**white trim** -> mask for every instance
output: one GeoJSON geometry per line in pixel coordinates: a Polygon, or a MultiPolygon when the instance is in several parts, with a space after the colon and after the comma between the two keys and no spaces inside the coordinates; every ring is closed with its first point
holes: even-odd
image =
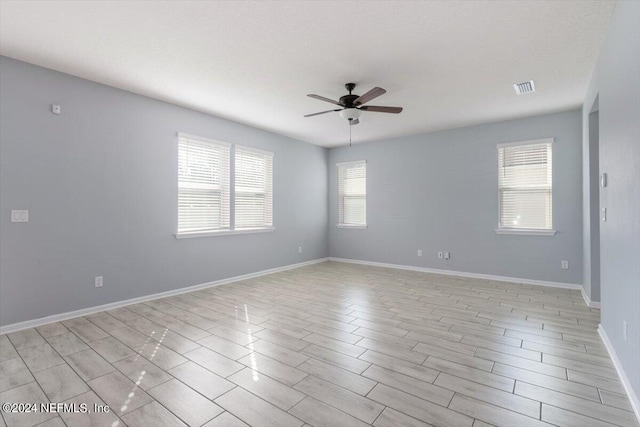
{"type": "Polygon", "coordinates": [[[600,309],[601,307],[601,303],[599,302],[592,302],[588,295],[586,293],[583,286],[581,291],[582,295],[583,298],[586,304],[589,308],[600,309]]]}
{"type": "Polygon", "coordinates": [[[548,137],[550,138],[545,138],[533,140],[515,141],[516,142],[497,143],[497,149],[514,146],[534,145],[551,144],[555,142],[555,137],[548,137]]]}
{"type": "Polygon", "coordinates": [[[245,151],[255,152],[255,153],[267,156],[273,158],[275,154],[272,152],[252,147],[246,146],[239,144],[235,144],[234,148],[238,148],[238,147],[245,151]]]}
{"type": "Polygon", "coordinates": [[[446,270],[420,267],[376,262],[359,260],[330,257],[329,261],[357,264],[413,271],[453,276],[511,282],[540,286],[545,286],[559,288],[580,290],[583,289],[582,285],[576,284],[529,279],[509,277],[485,274],[464,272],[452,270],[446,270]]]}
{"type": "Polygon", "coordinates": [[[598,328],[598,332],[604,345],[607,350],[625,390],[626,392],[638,422],[640,423],[640,399],[634,390],[628,377],[618,357],[614,347],[608,337],[605,330],[603,328],[601,323],[598,328]]]}
{"type": "Polygon", "coordinates": [[[176,239],[182,239],[202,237],[215,236],[233,235],[240,234],[247,234],[262,233],[271,232],[275,231],[275,227],[267,227],[263,228],[241,229],[230,230],[210,231],[193,232],[177,233],[175,235],[176,239]]]}
{"type": "Polygon", "coordinates": [[[553,236],[558,232],[554,230],[536,229],[516,228],[496,228],[495,231],[496,234],[511,235],[519,235],[542,236],[553,236]]]}
{"type": "Polygon", "coordinates": [[[15,332],[21,330],[40,326],[46,324],[70,319],[103,311],[110,310],[129,305],[185,293],[226,284],[257,277],[298,268],[328,261],[328,258],[320,258],[312,260],[241,275],[195,285],[139,297],[111,303],[54,315],[7,325],[0,327],[0,335],[15,332]]]}
{"type": "Polygon", "coordinates": [[[179,138],[183,138],[197,140],[203,142],[217,144],[222,145],[228,147],[230,147],[234,144],[227,142],[209,138],[196,135],[182,132],[177,132],[178,139],[179,138]]]}
{"type": "Polygon", "coordinates": [[[368,225],[359,225],[341,224],[336,224],[337,229],[338,228],[351,229],[367,229],[368,227],[368,225]]]}
{"type": "Polygon", "coordinates": [[[336,163],[336,165],[337,167],[345,165],[356,164],[367,164],[367,161],[365,160],[357,160],[353,161],[341,162],[336,163]]]}

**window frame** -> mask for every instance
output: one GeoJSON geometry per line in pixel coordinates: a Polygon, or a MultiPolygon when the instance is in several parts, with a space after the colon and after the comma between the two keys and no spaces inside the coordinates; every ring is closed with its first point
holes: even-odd
{"type": "MultiPolygon", "coordinates": [[[[348,229],[368,229],[367,216],[367,160],[356,160],[352,161],[342,162],[336,163],[337,171],[337,183],[338,189],[337,193],[338,201],[338,220],[336,226],[337,228],[348,229]],[[354,224],[344,223],[344,216],[342,219],[340,216],[340,209],[341,197],[343,197],[340,192],[340,185],[341,187],[340,178],[340,168],[343,166],[354,165],[357,164],[363,164],[365,168],[365,174],[364,211],[364,220],[365,220],[363,224],[354,224]]],[[[344,201],[343,204],[344,207],[344,201]]]]}
{"type": "MultiPolygon", "coordinates": [[[[497,191],[498,201],[497,205],[498,209],[498,225],[495,231],[496,234],[509,235],[547,236],[553,236],[558,232],[553,227],[553,177],[553,148],[555,139],[554,137],[540,139],[520,141],[497,144],[498,167],[497,168],[499,175],[501,166],[500,163],[500,149],[512,147],[520,147],[530,145],[539,145],[546,144],[551,147],[551,187],[550,191],[551,205],[551,228],[533,228],[511,227],[504,227],[501,223],[502,201],[502,189],[500,185],[500,179],[498,175],[497,191]]],[[[549,166],[547,161],[547,168],[549,166]]]]}
{"type": "Polygon", "coordinates": [[[273,165],[275,153],[243,145],[236,144],[192,134],[181,132],[177,132],[177,157],[179,160],[180,152],[180,138],[187,138],[223,147],[228,147],[229,151],[229,156],[227,168],[229,174],[228,185],[229,196],[228,203],[228,209],[229,227],[225,228],[195,231],[180,231],[178,227],[180,219],[179,214],[180,180],[178,172],[176,191],[176,220],[175,239],[183,239],[214,236],[221,236],[242,234],[266,233],[275,231],[273,215],[273,196],[274,192],[273,183],[273,165]],[[248,151],[253,151],[272,156],[271,167],[271,201],[272,205],[271,210],[271,217],[272,225],[267,227],[245,228],[237,229],[235,226],[235,197],[236,193],[235,176],[236,169],[235,160],[235,152],[237,145],[248,151]]]}

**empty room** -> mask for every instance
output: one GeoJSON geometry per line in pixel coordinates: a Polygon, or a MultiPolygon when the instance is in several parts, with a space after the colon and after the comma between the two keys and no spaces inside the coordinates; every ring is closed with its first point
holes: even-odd
{"type": "Polygon", "coordinates": [[[192,426],[215,427],[640,427],[640,0],[266,1],[34,1],[0,0],[0,427],[169,427],[192,426]]]}

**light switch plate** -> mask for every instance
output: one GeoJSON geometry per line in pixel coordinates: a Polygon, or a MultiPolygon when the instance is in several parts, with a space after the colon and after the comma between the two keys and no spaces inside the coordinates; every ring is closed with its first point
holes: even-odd
{"type": "Polygon", "coordinates": [[[600,176],[600,183],[602,188],[605,188],[607,185],[607,175],[606,173],[602,173],[600,176]]]}
{"type": "Polygon", "coordinates": [[[61,106],[56,104],[52,104],[52,109],[51,107],[52,113],[57,115],[61,114],[61,106]]]}
{"type": "Polygon", "coordinates": [[[11,222],[28,222],[29,220],[29,211],[27,210],[12,210],[11,213],[11,222]]]}
{"type": "Polygon", "coordinates": [[[603,222],[606,222],[607,220],[607,208],[602,208],[601,211],[601,218],[603,222]]]}

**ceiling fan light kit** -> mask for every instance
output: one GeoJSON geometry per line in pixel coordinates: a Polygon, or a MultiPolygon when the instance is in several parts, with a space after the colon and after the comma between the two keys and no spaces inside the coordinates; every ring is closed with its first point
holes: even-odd
{"type": "Polygon", "coordinates": [[[307,96],[343,107],[338,109],[334,109],[306,115],[303,117],[310,117],[331,112],[339,112],[341,117],[348,120],[350,125],[354,125],[359,123],[359,118],[363,111],[368,111],[397,114],[402,111],[402,107],[370,106],[365,104],[374,99],[386,93],[386,90],[376,87],[362,95],[351,94],[357,85],[353,83],[347,83],[345,86],[349,93],[343,96],[337,101],[319,95],[309,94],[307,96]]]}
{"type": "Polygon", "coordinates": [[[361,110],[354,108],[346,108],[344,109],[339,111],[339,115],[343,118],[352,121],[350,120],[358,119],[361,115],[361,110]]]}

